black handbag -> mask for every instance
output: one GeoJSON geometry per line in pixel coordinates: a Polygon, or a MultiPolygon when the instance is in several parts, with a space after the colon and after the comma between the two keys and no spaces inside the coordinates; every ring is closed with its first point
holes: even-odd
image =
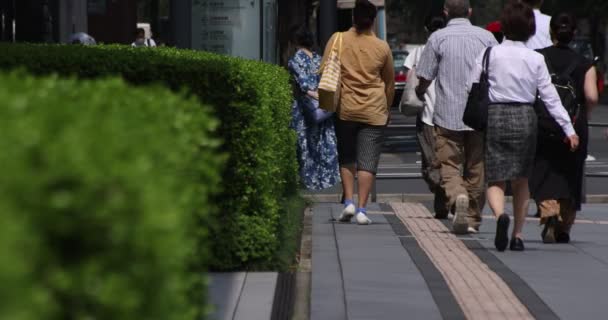
{"type": "Polygon", "coordinates": [[[471,128],[477,131],[483,131],[487,128],[488,111],[488,107],[490,103],[489,96],[489,66],[490,54],[492,47],[488,47],[485,52],[482,61],[483,68],[478,83],[473,83],[471,90],[469,94],[465,110],[463,116],[463,122],[471,128]]]}

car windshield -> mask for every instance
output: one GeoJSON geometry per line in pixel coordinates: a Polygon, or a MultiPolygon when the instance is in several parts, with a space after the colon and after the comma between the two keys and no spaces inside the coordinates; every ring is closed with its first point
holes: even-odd
{"type": "Polygon", "coordinates": [[[407,59],[408,53],[406,52],[393,52],[394,69],[395,68],[399,68],[403,67],[406,57],[407,59]]]}

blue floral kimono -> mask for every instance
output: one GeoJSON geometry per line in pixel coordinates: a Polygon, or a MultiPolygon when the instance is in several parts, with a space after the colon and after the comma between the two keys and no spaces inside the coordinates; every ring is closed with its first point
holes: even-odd
{"type": "Polygon", "coordinates": [[[295,81],[295,99],[292,109],[292,127],[297,133],[298,137],[297,141],[298,145],[297,149],[301,180],[308,190],[319,190],[331,187],[340,182],[339,167],[337,153],[337,145],[333,119],[332,117],[318,124],[306,120],[305,111],[307,107],[318,106],[318,102],[306,94],[309,91],[316,91],[320,80],[318,72],[322,58],[314,52],[311,59],[304,51],[300,50],[289,60],[288,67],[295,81]]]}

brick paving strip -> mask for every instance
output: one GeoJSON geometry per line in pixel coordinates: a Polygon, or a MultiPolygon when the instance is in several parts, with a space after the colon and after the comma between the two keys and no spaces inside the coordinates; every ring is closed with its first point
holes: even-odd
{"type": "Polygon", "coordinates": [[[464,243],[454,235],[447,228],[441,221],[434,219],[430,212],[420,203],[391,203],[396,215],[403,222],[442,275],[463,311],[467,319],[535,319],[505,282],[472,252],[468,249],[464,243]]]}

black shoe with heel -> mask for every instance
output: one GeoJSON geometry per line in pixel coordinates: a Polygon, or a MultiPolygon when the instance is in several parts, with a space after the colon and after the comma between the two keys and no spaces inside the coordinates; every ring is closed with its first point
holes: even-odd
{"type": "Polygon", "coordinates": [[[503,214],[499,216],[497,222],[497,226],[495,240],[495,246],[498,251],[502,252],[506,250],[508,243],[508,231],[510,222],[510,218],[507,214],[503,214]]]}
{"type": "Polygon", "coordinates": [[[515,237],[511,240],[510,245],[510,250],[513,251],[524,251],[524,243],[522,239],[515,237]]]}
{"type": "Polygon", "coordinates": [[[561,232],[557,234],[556,238],[556,242],[562,244],[566,244],[570,242],[570,237],[568,233],[564,232],[561,232]]]}
{"type": "Polygon", "coordinates": [[[555,243],[556,241],[556,229],[558,225],[559,222],[557,217],[553,216],[548,218],[546,222],[543,230],[541,234],[543,242],[544,243],[555,243]]]}

